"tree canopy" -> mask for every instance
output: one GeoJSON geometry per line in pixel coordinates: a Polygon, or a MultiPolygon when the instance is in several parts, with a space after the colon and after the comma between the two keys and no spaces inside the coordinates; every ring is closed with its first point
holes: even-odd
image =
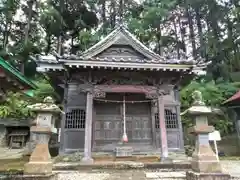
{"type": "MultiPolygon", "coordinates": [[[[72,0],[28,0],[24,1],[16,0],[2,0],[0,3],[0,55],[14,65],[27,76],[37,81],[40,85],[39,94],[55,94],[46,80],[42,80],[36,72],[36,66],[29,56],[38,53],[46,54],[56,51],[60,53],[68,52],[75,53],[83,51],[98,41],[116,26],[117,23],[122,19],[132,33],[142,42],[157,53],[165,57],[184,58],[193,58],[197,61],[202,58],[207,62],[211,61],[211,65],[207,68],[207,75],[199,79],[195,79],[191,84],[186,87],[182,87],[181,95],[182,107],[186,108],[192,100],[188,97],[189,92],[196,88],[200,89],[206,99],[208,105],[219,106],[223,101],[234,93],[238,88],[237,84],[240,67],[240,53],[239,49],[240,45],[240,0],[194,0],[151,0],[139,1],[129,0],[125,1],[121,0],[84,0],[80,1],[72,0]]],[[[9,116],[13,117],[24,116],[28,116],[23,107],[32,100],[28,99],[21,103],[14,103],[19,97],[10,93],[8,101],[0,105],[0,116],[9,116]],[[12,106],[12,104],[17,104],[17,106],[12,106]]],[[[40,101],[41,98],[35,98],[34,101],[40,101]]]]}

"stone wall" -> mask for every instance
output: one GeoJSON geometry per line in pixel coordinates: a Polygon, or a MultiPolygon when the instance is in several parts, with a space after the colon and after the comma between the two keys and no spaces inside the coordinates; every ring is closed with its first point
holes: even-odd
{"type": "Polygon", "coordinates": [[[5,147],[6,145],[6,139],[7,131],[5,127],[5,126],[0,124],[0,147],[5,147]]]}

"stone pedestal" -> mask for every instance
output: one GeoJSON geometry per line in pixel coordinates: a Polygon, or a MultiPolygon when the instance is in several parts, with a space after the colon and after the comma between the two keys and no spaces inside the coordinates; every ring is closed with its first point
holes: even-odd
{"type": "Polygon", "coordinates": [[[25,164],[24,169],[24,174],[27,175],[37,176],[42,175],[42,176],[46,175],[46,178],[52,174],[52,169],[53,165],[49,151],[49,147],[48,145],[50,137],[52,133],[52,128],[54,124],[54,114],[57,113],[61,112],[61,111],[53,102],[52,98],[48,97],[44,99],[44,103],[41,103],[30,106],[30,107],[33,111],[37,112],[37,116],[36,123],[35,125],[31,127],[30,132],[35,135],[36,140],[35,138],[36,145],[30,157],[30,158],[29,162],[25,164]]]}
{"type": "Polygon", "coordinates": [[[30,130],[31,132],[36,133],[37,141],[36,147],[35,148],[32,153],[30,158],[29,163],[25,164],[24,171],[25,174],[48,174],[52,173],[52,166],[51,157],[49,151],[48,143],[50,138],[51,131],[50,128],[48,128],[37,126],[33,126],[30,130]]]}
{"type": "MultiPolygon", "coordinates": [[[[209,139],[208,135],[209,133],[214,131],[214,127],[213,126],[203,125],[199,125],[197,126],[192,127],[194,128],[190,128],[190,132],[196,135],[196,140],[195,149],[192,155],[192,159],[191,163],[192,167],[192,170],[196,172],[200,172],[209,173],[209,172],[214,173],[218,173],[222,172],[221,166],[219,161],[217,159],[216,155],[212,149],[209,143],[209,139]]],[[[202,119],[199,117],[197,117],[197,120],[199,121],[202,119]]]]}
{"type": "Polygon", "coordinates": [[[195,150],[192,155],[192,159],[191,164],[192,171],[188,172],[187,171],[186,178],[190,180],[207,179],[211,180],[214,179],[214,180],[221,179],[225,180],[230,179],[230,175],[222,173],[222,169],[220,163],[211,147],[209,143],[209,133],[213,132],[214,131],[214,127],[208,125],[208,116],[214,113],[211,108],[207,107],[203,101],[202,98],[201,92],[197,91],[195,91],[193,95],[195,95],[193,97],[194,101],[193,106],[186,110],[182,115],[184,114],[188,114],[192,116],[195,121],[195,126],[189,129],[189,132],[195,135],[196,137],[195,150]]]}
{"type": "Polygon", "coordinates": [[[200,173],[192,171],[188,171],[186,174],[186,180],[229,180],[231,178],[229,174],[217,173],[200,173]]]}

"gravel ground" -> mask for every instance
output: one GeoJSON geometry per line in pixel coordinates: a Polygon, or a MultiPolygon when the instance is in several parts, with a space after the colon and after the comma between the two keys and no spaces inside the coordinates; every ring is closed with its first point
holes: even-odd
{"type": "Polygon", "coordinates": [[[58,180],[106,180],[110,175],[111,174],[105,173],[80,173],[75,171],[69,172],[69,171],[67,172],[63,172],[58,174],[58,180]]]}
{"type": "Polygon", "coordinates": [[[221,165],[224,172],[227,173],[232,174],[230,175],[235,176],[239,177],[240,180],[240,161],[221,161],[221,165]]]}
{"type": "MultiPolygon", "coordinates": [[[[176,172],[156,172],[159,170],[150,170],[134,170],[116,171],[112,171],[108,170],[110,171],[100,172],[95,171],[89,172],[81,172],[73,171],[59,172],[59,180],[158,180],[162,180],[166,178],[169,180],[173,179],[176,180],[180,180],[184,179],[184,174],[186,173],[182,171],[176,172]]],[[[224,172],[229,173],[234,177],[235,177],[235,180],[238,179],[240,180],[240,161],[221,161],[222,167],[224,172]]]]}
{"type": "Polygon", "coordinates": [[[22,149],[16,149],[2,148],[1,146],[0,151],[0,159],[16,159],[22,157],[22,154],[24,150],[22,149]]]}

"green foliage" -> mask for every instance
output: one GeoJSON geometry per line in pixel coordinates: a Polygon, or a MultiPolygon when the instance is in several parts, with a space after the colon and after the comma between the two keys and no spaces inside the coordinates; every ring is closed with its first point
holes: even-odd
{"type": "MultiPolygon", "coordinates": [[[[210,118],[209,119],[210,124],[214,125],[215,128],[221,132],[221,134],[226,134],[233,131],[233,125],[232,119],[228,116],[228,112],[226,108],[222,106],[221,106],[223,102],[234,94],[238,89],[235,84],[221,81],[217,82],[212,81],[206,82],[204,80],[200,81],[193,81],[187,86],[182,89],[180,93],[181,95],[182,110],[184,110],[190,107],[192,103],[192,99],[191,94],[192,94],[194,90],[198,90],[202,92],[203,99],[207,106],[208,106],[221,109],[222,112],[221,115],[215,115],[210,118]]],[[[182,121],[185,127],[189,127],[193,126],[193,122],[191,118],[189,117],[182,117],[182,121]]]]}
{"type": "Polygon", "coordinates": [[[48,82],[45,80],[40,79],[34,82],[38,85],[38,89],[33,92],[34,96],[33,97],[29,97],[26,95],[22,93],[13,93],[11,92],[7,94],[7,98],[4,102],[0,104],[0,118],[6,118],[23,119],[27,119],[33,117],[34,115],[27,107],[28,105],[37,103],[38,102],[42,102],[45,97],[49,96],[57,98],[57,96],[55,92],[48,82]]]}
{"type": "Polygon", "coordinates": [[[192,100],[191,96],[189,96],[194,90],[198,90],[202,92],[203,98],[208,106],[217,107],[218,107],[228,98],[235,93],[238,89],[233,83],[225,82],[213,82],[215,81],[206,82],[204,80],[200,81],[193,81],[187,86],[181,89],[181,96],[182,108],[184,109],[190,106],[192,102],[192,100]]]}
{"type": "Polygon", "coordinates": [[[27,107],[29,104],[30,103],[29,100],[26,99],[23,94],[17,93],[9,93],[7,96],[6,100],[0,106],[0,117],[3,118],[20,118],[18,119],[28,118],[32,116],[33,115],[32,111],[31,113],[27,107]]]}
{"type": "Polygon", "coordinates": [[[58,96],[55,91],[46,79],[39,79],[35,81],[32,81],[36,84],[37,84],[38,87],[39,88],[34,91],[34,96],[32,100],[34,102],[42,102],[45,97],[50,96],[56,99],[58,98],[58,96]]]}
{"type": "MultiPolygon", "coordinates": [[[[110,31],[116,24],[121,9],[124,8],[124,20],[128,25],[129,30],[134,34],[146,45],[151,48],[156,52],[164,56],[174,56],[174,58],[201,57],[208,61],[212,61],[212,65],[208,67],[207,76],[182,88],[181,95],[182,109],[184,110],[190,106],[192,102],[190,94],[197,89],[201,91],[207,105],[221,108],[225,116],[217,116],[211,119],[212,123],[219,129],[226,133],[232,129],[232,123],[227,115],[227,110],[221,107],[222,102],[231,96],[240,86],[238,80],[238,76],[240,68],[240,24],[240,14],[239,1],[224,1],[224,3],[216,0],[197,0],[193,1],[189,0],[182,1],[174,0],[147,0],[138,4],[134,1],[125,1],[123,7],[120,7],[120,2],[112,0],[86,0],[82,1],[70,0],[57,0],[37,1],[27,0],[25,4],[18,0],[2,0],[0,4],[0,55],[11,62],[15,66],[25,70],[25,75],[35,77],[36,75],[36,64],[29,60],[29,55],[41,53],[42,54],[48,54],[53,51],[57,51],[61,45],[70,42],[70,50],[66,53],[74,53],[83,51],[98,41],[110,31]],[[23,13],[19,16],[24,18],[18,19],[12,18],[16,15],[17,11],[23,13]],[[218,80],[221,77],[222,81],[218,80]]],[[[0,105],[0,117],[15,117],[17,118],[31,116],[26,108],[27,104],[31,104],[42,101],[43,98],[49,95],[57,98],[57,94],[47,81],[37,77],[35,82],[40,88],[34,92],[34,97],[30,99],[19,93],[15,94],[9,93],[7,97],[7,101],[0,105]]],[[[188,117],[184,117],[183,122],[186,127],[192,125],[192,121],[188,117]]]]}

